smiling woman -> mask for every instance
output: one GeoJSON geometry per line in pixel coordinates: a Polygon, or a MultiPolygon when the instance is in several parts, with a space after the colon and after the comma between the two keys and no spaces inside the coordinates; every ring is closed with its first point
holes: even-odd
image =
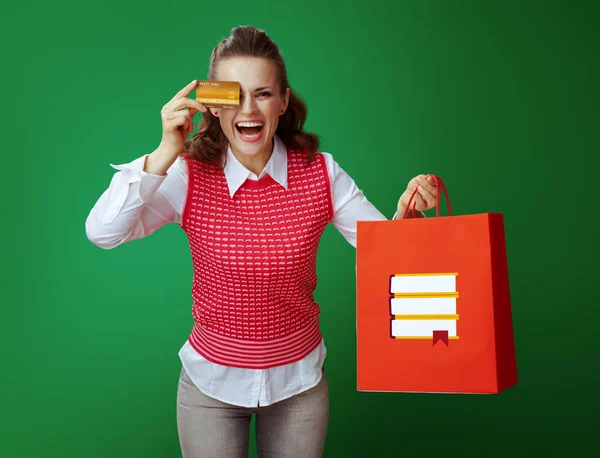
{"type": "MultiPolygon", "coordinates": [[[[258,175],[262,171],[270,156],[273,148],[274,135],[278,128],[280,116],[285,115],[290,93],[290,87],[282,87],[277,66],[267,59],[259,57],[231,57],[226,59],[222,59],[216,63],[215,76],[216,80],[240,81],[240,106],[235,109],[227,109],[221,110],[211,109],[211,114],[219,119],[220,126],[233,152],[243,165],[258,175]]],[[[302,131],[297,130],[296,135],[302,135],[302,131]]]]}
{"type": "MultiPolygon", "coordinates": [[[[317,250],[325,227],[330,223],[355,247],[357,220],[386,220],[329,153],[319,152],[317,135],[303,131],[307,108],[290,87],[284,62],[275,43],[262,31],[248,26],[235,28],[229,37],[219,43],[211,55],[209,79],[240,82],[240,105],[232,108],[210,109],[187,97],[197,84],[195,80],[179,91],[161,110],[163,137],[156,151],[114,168],[119,170],[88,216],[85,229],[89,240],[106,250],[149,235],[168,223],[176,222],[187,234],[193,262],[192,302],[193,327],[179,354],[182,364],[177,396],[177,423],[183,457],[247,457],[251,416],[255,415],[259,456],[316,458],[322,456],[329,414],[329,393],[324,368],[326,350],[319,323],[320,307],[315,301],[317,250]],[[197,135],[186,141],[193,129],[193,115],[204,113],[197,135]]],[[[417,211],[434,207],[436,186],[422,175],[412,179],[398,204],[397,215],[401,218],[414,189],[417,211]]]]}
{"type": "Polygon", "coordinates": [[[205,162],[220,163],[229,144],[239,161],[258,175],[267,162],[273,148],[273,135],[277,135],[288,148],[306,150],[310,162],[318,148],[319,143],[317,135],[303,131],[307,111],[305,103],[290,88],[285,64],[278,47],[265,32],[253,27],[239,27],[232,30],[231,35],[219,43],[213,51],[210,61],[208,78],[212,80],[235,81],[240,82],[240,106],[236,109],[212,109],[204,115],[196,135],[185,146],[192,156],[205,162]]]}

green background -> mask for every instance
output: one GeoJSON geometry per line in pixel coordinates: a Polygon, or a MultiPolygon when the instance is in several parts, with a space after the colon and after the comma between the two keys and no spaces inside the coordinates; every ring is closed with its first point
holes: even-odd
{"type": "Polygon", "coordinates": [[[191,261],[185,234],[174,223],[145,238],[106,252],[86,240],[84,219],[116,171],[108,165],[127,162],[153,150],[161,139],[160,108],[193,78],[205,78],[211,49],[236,25],[251,24],[266,30],[282,49],[292,85],[309,105],[308,129],[321,135],[321,150],[330,152],[383,214],[391,217],[408,180],[419,173],[436,173],[445,179],[455,214],[504,212],[520,384],[499,395],[458,395],[363,393],[356,392],[355,329],[355,251],[332,226],[326,230],[319,254],[317,299],[322,307],[322,330],[328,346],[327,368],[331,394],[331,415],[325,457],[571,455],[594,441],[598,410],[600,302],[598,298],[597,197],[599,42],[597,1],[373,1],[356,3],[333,1],[195,2],[15,2],[1,7],[2,90],[3,225],[1,426],[0,455],[8,457],[180,457],[176,426],[175,403],[180,364],[177,353],[191,329],[191,261]]]}

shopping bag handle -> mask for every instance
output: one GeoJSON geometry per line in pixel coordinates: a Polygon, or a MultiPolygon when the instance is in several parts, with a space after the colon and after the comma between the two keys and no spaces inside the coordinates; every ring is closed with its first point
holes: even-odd
{"type": "MultiPolygon", "coordinates": [[[[449,216],[452,216],[450,205],[450,201],[446,187],[442,179],[430,173],[427,177],[433,177],[436,183],[436,187],[438,191],[436,197],[436,217],[440,217],[440,203],[441,191],[443,191],[446,197],[448,212],[449,216]]],[[[417,186],[411,195],[403,216],[404,220],[408,214],[409,209],[414,197],[418,191],[418,187],[417,186]]],[[[412,208],[413,218],[416,214],[416,201],[415,201],[412,208]]]]}

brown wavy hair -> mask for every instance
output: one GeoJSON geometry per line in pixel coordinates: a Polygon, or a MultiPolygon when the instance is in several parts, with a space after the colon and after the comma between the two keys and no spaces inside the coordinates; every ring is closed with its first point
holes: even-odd
{"type": "MultiPolygon", "coordinates": [[[[280,116],[276,134],[289,149],[302,150],[308,152],[308,164],[312,161],[317,151],[319,144],[318,136],[313,133],[305,132],[303,128],[307,115],[307,106],[291,88],[289,83],[285,64],[278,47],[264,31],[251,26],[240,26],[232,29],[230,35],[219,43],[212,51],[209,68],[208,79],[216,80],[216,67],[221,60],[234,57],[255,57],[264,58],[274,63],[278,70],[278,80],[281,96],[285,95],[286,89],[290,87],[290,98],[286,112],[280,116]]],[[[224,163],[223,159],[227,150],[228,141],[220,125],[219,119],[208,110],[202,116],[198,131],[191,139],[185,142],[184,149],[184,154],[205,163],[220,166],[224,163]]]]}

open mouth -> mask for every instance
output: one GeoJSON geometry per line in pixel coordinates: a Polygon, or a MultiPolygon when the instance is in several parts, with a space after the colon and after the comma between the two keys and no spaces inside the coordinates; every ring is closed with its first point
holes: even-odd
{"type": "Polygon", "coordinates": [[[264,123],[260,122],[239,122],[235,124],[238,132],[239,132],[243,139],[250,140],[256,139],[260,136],[262,132],[264,127],[264,123]]]}

